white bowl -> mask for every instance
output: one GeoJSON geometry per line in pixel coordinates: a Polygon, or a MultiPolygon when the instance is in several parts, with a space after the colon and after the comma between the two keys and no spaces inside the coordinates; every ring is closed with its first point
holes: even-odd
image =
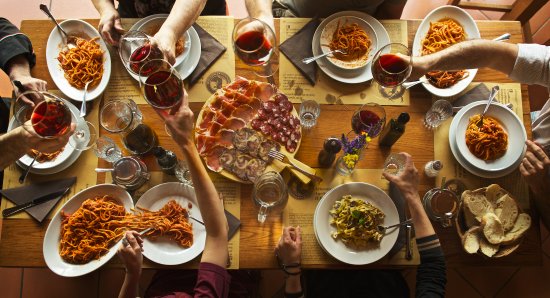
{"type": "MultiPolygon", "coordinates": [[[[464,29],[466,33],[466,39],[479,39],[480,35],[478,27],[472,17],[464,10],[455,6],[443,6],[434,10],[427,15],[418,27],[413,43],[412,56],[421,56],[422,42],[426,35],[430,27],[430,22],[436,22],[444,18],[451,18],[458,22],[464,29]]],[[[451,97],[463,91],[473,80],[477,72],[477,69],[468,69],[468,77],[461,80],[452,86],[447,88],[438,88],[427,82],[421,84],[432,94],[441,97],[451,97]]]]}
{"type": "Polygon", "coordinates": [[[367,54],[360,58],[349,61],[343,61],[336,58],[332,55],[327,56],[328,61],[339,68],[347,70],[353,70],[365,67],[372,59],[377,50],[377,36],[375,30],[364,20],[358,17],[352,16],[340,16],[328,22],[321,32],[320,43],[321,49],[323,53],[327,53],[331,51],[329,47],[333,34],[338,27],[338,24],[342,25],[355,23],[366,32],[371,41],[371,45],[367,54]]]}

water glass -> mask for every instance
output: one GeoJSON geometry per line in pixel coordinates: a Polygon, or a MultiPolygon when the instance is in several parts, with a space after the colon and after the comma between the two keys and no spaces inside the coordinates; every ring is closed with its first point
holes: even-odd
{"type": "Polygon", "coordinates": [[[386,158],[383,169],[383,172],[388,174],[395,175],[399,175],[403,170],[405,166],[406,159],[404,155],[400,154],[392,153],[386,158]]]}
{"type": "Polygon", "coordinates": [[[424,120],[424,126],[429,129],[436,129],[442,122],[451,117],[453,112],[451,103],[449,101],[441,99],[434,102],[429,110],[426,114],[424,120]]]}
{"type": "Polygon", "coordinates": [[[99,158],[103,159],[109,162],[114,163],[122,157],[122,153],[120,148],[117,145],[112,139],[108,137],[102,136],[96,140],[94,150],[95,155],[99,158]]]}
{"type": "Polygon", "coordinates": [[[286,205],[288,200],[288,193],[287,186],[281,175],[277,172],[269,171],[257,178],[254,184],[252,196],[257,206],[259,207],[258,220],[261,223],[265,222],[268,214],[281,213],[286,205]]]}
{"type": "Polygon", "coordinates": [[[182,160],[178,160],[178,163],[175,169],[175,175],[178,180],[184,184],[188,185],[193,186],[190,173],[188,166],[186,162],[182,160]]]}
{"type": "Polygon", "coordinates": [[[310,129],[316,125],[317,119],[320,114],[320,104],[313,100],[306,100],[301,103],[299,113],[301,124],[304,129],[310,129]]]}
{"type": "Polygon", "coordinates": [[[448,189],[436,188],[430,190],[424,195],[423,200],[423,205],[426,212],[429,217],[434,221],[440,222],[443,227],[449,227],[453,224],[451,220],[457,213],[459,200],[455,192],[448,189]]]}

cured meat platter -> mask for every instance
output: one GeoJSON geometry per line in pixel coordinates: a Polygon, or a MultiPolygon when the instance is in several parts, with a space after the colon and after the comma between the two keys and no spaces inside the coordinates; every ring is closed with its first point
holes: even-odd
{"type": "Polygon", "coordinates": [[[235,81],[215,92],[205,103],[198,116],[195,131],[195,141],[198,151],[209,169],[237,182],[246,183],[253,183],[257,177],[266,171],[278,171],[282,170],[271,165],[272,158],[267,155],[270,150],[276,150],[288,156],[294,156],[300,145],[302,133],[300,122],[297,113],[292,104],[284,94],[278,91],[276,87],[267,83],[237,77],[235,81]]]}

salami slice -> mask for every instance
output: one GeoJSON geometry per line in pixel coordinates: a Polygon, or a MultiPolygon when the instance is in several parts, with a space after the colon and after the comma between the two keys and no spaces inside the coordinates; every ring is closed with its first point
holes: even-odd
{"type": "Polygon", "coordinates": [[[260,119],[256,118],[251,121],[251,126],[254,130],[259,131],[262,124],[262,121],[260,119]]]}
{"type": "Polygon", "coordinates": [[[263,123],[260,128],[262,133],[267,136],[270,136],[273,130],[273,128],[270,124],[266,123],[263,123]]]}
{"type": "Polygon", "coordinates": [[[273,102],[271,101],[267,101],[262,103],[262,109],[264,109],[268,114],[273,113],[273,111],[276,106],[277,105],[273,102]]]}
{"type": "Polygon", "coordinates": [[[291,102],[287,100],[286,100],[279,102],[279,110],[280,108],[281,112],[290,113],[292,110],[293,106],[291,102]]]}

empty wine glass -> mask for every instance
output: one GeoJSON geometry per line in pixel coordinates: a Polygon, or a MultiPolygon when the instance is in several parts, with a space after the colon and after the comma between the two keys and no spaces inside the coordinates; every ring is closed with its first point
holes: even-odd
{"type": "Polygon", "coordinates": [[[97,131],[95,127],[92,123],[83,120],[83,118],[79,120],[81,121],[77,121],[74,133],[69,139],[68,144],[76,150],[80,151],[84,151],[89,149],[96,145],[95,144],[97,139],[97,131]]]}
{"type": "Polygon", "coordinates": [[[278,68],[279,57],[276,36],[271,27],[267,24],[260,20],[249,17],[241,20],[236,24],[232,33],[234,50],[238,57],[246,64],[252,67],[256,75],[263,77],[272,77],[278,68]]]}
{"type": "Polygon", "coordinates": [[[152,37],[140,31],[134,30],[130,30],[121,37],[118,50],[119,55],[125,67],[131,72],[137,75],[139,75],[142,66],[147,62],[154,59],[161,59],[164,57],[162,52],[157,47],[153,46],[152,37]]]}
{"type": "Polygon", "coordinates": [[[380,94],[385,98],[392,100],[401,98],[406,89],[401,84],[406,81],[410,75],[412,70],[412,56],[410,51],[406,46],[399,43],[390,43],[379,50],[375,55],[371,64],[371,69],[374,80],[377,83],[380,94]]]}

